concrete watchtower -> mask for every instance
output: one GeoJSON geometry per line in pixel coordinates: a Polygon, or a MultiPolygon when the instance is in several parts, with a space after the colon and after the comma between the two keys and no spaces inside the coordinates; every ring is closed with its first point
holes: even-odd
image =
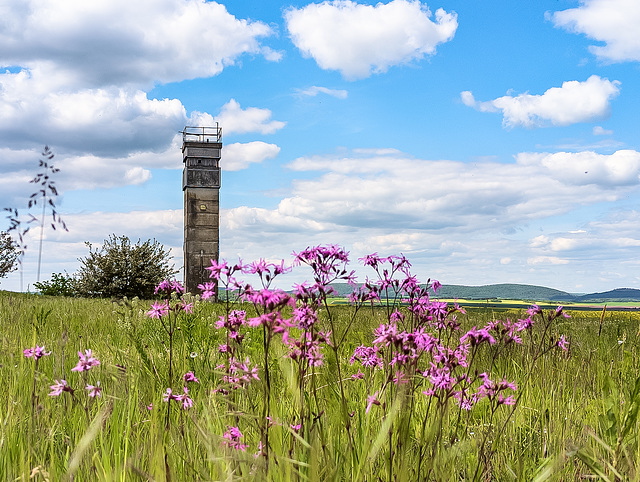
{"type": "Polygon", "coordinates": [[[201,293],[197,285],[212,281],[209,277],[209,272],[204,269],[210,265],[210,259],[219,260],[219,207],[220,171],[219,163],[222,149],[222,130],[217,123],[215,127],[185,127],[183,133],[183,144],[182,149],[184,166],[183,175],[184,207],[184,278],[186,291],[194,294],[201,293]]]}

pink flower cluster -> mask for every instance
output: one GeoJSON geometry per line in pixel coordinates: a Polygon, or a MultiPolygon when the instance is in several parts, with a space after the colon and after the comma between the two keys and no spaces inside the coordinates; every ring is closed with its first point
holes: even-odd
{"type": "Polygon", "coordinates": [[[243,436],[238,427],[234,426],[227,426],[227,431],[223,434],[223,438],[222,445],[235,450],[246,451],[249,445],[242,444],[241,440],[243,436]]]}
{"type": "Polygon", "coordinates": [[[166,316],[169,312],[170,308],[169,304],[167,300],[162,300],[164,301],[155,302],[147,313],[150,318],[154,318],[159,319],[164,316],[166,316]]]}
{"type": "Polygon", "coordinates": [[[183,389],[184,394],[179,394],[177,395],[172,392],[171,388],[167,388],[163,398],[164,402],[168,403],[172,400],[182,404],[182,409],[185,410],[191,408],[193,405],[193,400],[188,396],[189,391],[186,385],[183,389]]]}
{"type": "Polygon", "coordinates": [[[170,302],[173,293],[180,295],[184,294],[185,290],[183,286],[178,281],[172,280],[164,280],[155,287],[155,294],[160,294],[165,298],[161,301],[154,302],[150,310],[145,313],[151,318],[160,319],[167,315],[172,311],[176,312],[183,311],[187,313],[193,313],[193,303],[188,303],[182,299],[180,300],[172,306],[170,302]]]}
{"type": "Polygon", "coordinates": [[[226,261],[219,262],[216,260],[210,259],[211,266],[204,268],[210,272],[209,275],[211,279],[216,280],[213,282],[208,282],[198,286],[203,292],[201,296],[203,300],[213,297],[217,291],[219,282],[226,290],[242,289],[242,283],[236,279],[235,274],[239,272],[242,273],[247,269],[240,260],[234,265],[229,266],[226,261]]]}
{"type": "Polygon", "coordinates": [[[375,366],[382,369],[377,353],[383,353],[386,349],[392,353],[390,366],[400,365],[401,366],[415,364],[420,357],[426,352],[430,352],[435,348],[437,340],[422,327],[418,328],[412,332],[403,330],[399,331],[396,323],[389,323],[388,325],[382,324],[374,331],[375,338],[373,341],[374,347],[366,351],[364,347],[358,347],[352,356],[352,360],[357,360],[361,362],[363,366],[375,366]],[[372,353],[372,350],[376,352],[375,365],[371,365],[372,360],[365,355],[372,353]]]}
{"type": "MultiPolygon", "coordinates": [[[[151,318],[159,319],[167,315],[172,309],[168,299],[160,301],[154,302],[150,310],[145,313],[151,318]]],[[[172,310],[177,311],[183,311],[186,313],[193,313],[193,303],[187,303],[183,301],[179,301],[172,310]]]]}
{"type": "MultiPolygon", "coordinates": [[[[242,295],[242,299],[247,302],[251,303],[262,308],[264,311],[269,313],[276,312],[288,306],[295,306],[295,302],[293,298],[283,290],[277,289],[268,289],[264,288],[260,290],[255,290],[251,288],[246,288],[242,295]]],[[[262,320],[258,318],[249,319],[249,326],[257,326],[264,324],[262,320]]]]}
{"type": "Polygon", "coordinates": [[[367,405],[365,411],[368,414],[371,409],[373,405],[379,406],[382,404],[381,403],[377,398],[379,391],[376,391],[373,395],[369,396],[367,396],[367,405]]]}
{"type": "Polygon", "coordinates": [[[321,343],[330,344],[330,332],[326,333],[322,331],[311,330],[311,331],[304,330],[299,337],[292,336],[290,331],[285,331],[282,338],[283,342],[289,349],[288,357],[295,361],[299,362],[304,360],[310,366],[321,366],[324,362],[324,357],[321,351],[321,343]]]}
{"type": "Polygon", "coordinates": [[[78,353],[79,357],[79,361],[75,367],[70,371],[83,372],[87,371],[96,366],[100,366],[100,361],[93,356],[90,348],[83,353],[79,351],[78,353]]]}
{"type": "Polygon", "coordinates": [[[183,379],[185,382],[189,382],[200,383],[199,380],[191,370],[183,375],[183,379]]]}
{"type": "Polygon", "coordinates": [[[316,287],[326,289],[332,283],[338,281],[345,281],[355,287],[355,271],[347,271],[347,265],[349,261],[348,257],[349,252],[336,245],[328,245],[322,246],[309,247],[299,253],[294,253],[294,265],[306,264],[312,268],[316,287]]]}
{"type": "MultiPolygon", "coordinates": [[[[84,373],[90,370],[94,367],[100,365],[100,361],[94,357],[91,348],[82,352],[78,351],[79,359],[77,365],[70,371],[80,372],[84,373]]],[[[63,379],[61,380],[56,379],[54,384],[49,386],[51,390],[48,396],[60,396],[64,391],[72,394],[76,391],[70,386],[69,386],[67,381],[63,379]]],[[[100,381],[96,381],[96,385],[87,384],[85,388],[88,392],[87,395],[91,398],[100,398],[102,394],[102,389],[100,386],[100,381]]]]}
{"type": "Polygon", "coordinates": [[[48,396],[58,396],[65,392],[73,393],[74,391],[68,384],[65,379],[59,380],[56,379],[54,384],[50,386],[51,391],[48,396]]]}
{"type": "Polygon", "coordinates": [[[518,389],[515,383],[504,380],[497,382],[490,379],[488,373],[481,373],[478,377],[482,382],[474,393],[469,387],[456,391],[453,395],[463,409],[469,411],[483,398],[487,398],[496,408],[501,405],[514,405],[516,401],[513,395],[505,395],[504,391],[508,389],[515,391],[518,389]]]}
{"type": "Polygon", "coordinates": [[[31,348],[23,349],[23,353],[26,358],[30,358],[33,357],[36,361],[44,356],[49,356],[51,353],[51,351],[45,352],[45,346],[40,346],[36,345],[35,347],[31,348]]]}
{"type": "MultiPolygon", "coordinates": [[[[258,315],[247,320],[245,311],[234,311],[219,319],[215,327],[227,330],[227,341],[219,348],[228,358],[224,380],[233,389],[240,388],[258,377],[258,367],[249,368],[249,359],[243,364],[236,359],[236,345],[228,341],[242,342],[241,326],[265,329],[267,346],[274,335],[281,334],[283,344],[289,348],[288,356],[303,367],[316,366],[323,364],[322,345],[332,346],[331,332],[325,333],[317,329],[319,308],[325,305],[327,296],[333,293],[332,282],[347,282],[355,288],[349,300],[358,308],[365,303],[378,303],[388,308],[388,319],[374,330],[372,346],[359,345],[350,358],[351,365],[358,364],[358,371],[350,378],[357,380],[365,378],[360,368],[385,371],[384,385],[367,399],[367,413],[375,405],[382,405],[378,397],[385,392],[387,383],[406,384],[421,376],[427,384],[426,395],[435,397],[444,402],[454,398],[464,409],[471,409],[479,400],[488,399],[493,407],[515,404],[515,399],[507,390],[516,391],[515,383],[504,380],[496,382],[486,373],[471,375],[472,356],[485,344],[498,351],[508,344],[522,344],[522,334],[534,326],[534,317],[541,315],[546,323],[560,316],[569,317],[560,306],[546,317],[536,304],[529,309],[527,318],[515,321],[509,319],[492,321],[481,327],[474,326],[461,335],[457,333],[461,326],[456,316],[465,311],[457,305],[430,298],[442,287],[438,280],[429,280],[423,285],[410,273],[411,263],[403,256],[380,257],[375,253],[361,258],[362,263],[375,271],[378,280],[367,280],[359,287],[355,287],[355,272],[348,269],[348,252],[336,245],[310,247],[294,255],[294,265],[307,265],[313,270],[313,283],[296,285],[292,294],[269,287],[275,278],[288,270],[283,263],[275,264],[260,260],[245,266],[240,263],[230,267],[226,262],[211,261],[210,275],[217,283],[201,285],[206,292],[221,282],[228,290],[237,289],[241,301],[254,304],[258,315]],[[259,290],[240,283],[233,276],[238,272],[259,276],[263,286],[259,290]],[[282,314],[290,307],[292,316],[282,314]]],[[[567,351],[569,342],[562,335],[554,345],[567,351]]]]}
{"type": "Polygon", "coordinates": [[[88,385],[84,388],[88,391],[88,396],[92,398],[100,398],[102,394],[102,389],[100,386],[100,381],[98,381],[95,386],[93,385],[88,385]]]}
{"type": "Polygon", "coordinates": [[[164,280],[155,287],[154,294],[159,294],[157,293],[164,294],[168,299],[173,292],[179,295],[184,293],[185,290],[181,283],[175,280],[164,280]]]}
{"type": "MultiPolygon", "coordinates": [[[[317,366],[323,364],[322,343],[330,343],[330,334],[314,330],[317,319],[318,300],[332,291],[329,283],[340,280],[353,282],[354,273],[345,269],[348,259],[348,253],[337,246],[318,247],[308,248],[295,256],[294,264],[307,264],[313,268],[315,283],[311,288],[304,284],[296,286],[293,296],[279,289],[271,289],[270,285],[276,277],[288,271],[283,262],[278,264],[269,263],[262,259],[245,266],[240,263],[230,267],[226,262],[212,261],[209,268],[211,278],[217,282],[200,286],[205,292],[212,289],[219,282],[228,290],[237,288],[242,301],[253,304],[258,312],[257,316],[247,319],[243,311],[240,317],[235,311],[222,318],[215,324],[218,329],[228,329],[228,339],[241,343],[243,336],[238,329],[243,325],[252,328],[261,327],[266,330],[268,341],[276,334],[282,334],[283,343],[290,348],[288,356],[298,362],[305,361],[310,366],[317,366]],[[255,289],[248,285],[242,285],[233,276],[238,272],[260,276],[262,289],[255,289]],[[285,308],[293,308],[293,314],[291,318],[284,316],[282,312],[285,308]]],[[[243,365],[235,360],[235,346],[228,341],[220,345],[219,351],[231,357],[232,362],[227,370],[235,369],[239,373],[244,373],[243,365]]],[[[246,379],[230,371],[226,376],[226,381],[236,388],[245,384],[246,379]]],[[[251,379],[253,375],[244,374],[251,379]]]]}
{"type": "Polygon", "coordinates": [[[230,384],[232,389],[243,388],[253,380],[260,380],[258,373],[258,368],[255,364],[253,368],[249,368],[250,362],[248,356],[243,364],[234,358],[230,358],[229,361],[228,374],[223,375],[223,382],[230,384]]]}
{"type": "Polygon", "coordinates": [[[246,324],[246,311],[242,310],[232,310],[228,316],[220,316],[218,321],[214,324],[217,329],[222,329],[227,328],[230,332],[230,338],[234,339],[238,339],[240,336],[238,332],[240,327],[246,324]]]}
{"type": "Polygon", "coordinates": [[[207,282],[203,284],[199,284],[198,287],[202,292],[201,297],[201,299],[205,300],[211,298],[215,295],[217,287],[217,284],[214,282],[207,282]]]}
{"type": "Polygon", "coordinates": [[[383,360],[378,356],[379,347],[370,347],[362,345],[354,349],[354,353],[350,359],[350,364],[353,365],[356,361],[360,363],[363,367],[372,368],[382,368],[383,364],[383,360]]]}

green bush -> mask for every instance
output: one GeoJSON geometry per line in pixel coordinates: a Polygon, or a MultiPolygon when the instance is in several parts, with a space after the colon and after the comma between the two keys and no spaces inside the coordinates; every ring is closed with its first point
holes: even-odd
{"type": "Polygon", "coordinates": [[[17,270],[17,263],[20,252],[19,248],[8,233],[4,232],[0,232],[0,279],[6,276],[11,272],[17,270]]]}
{"type": "Polygon", "coordinates": [[[66,274],[58,273],[52,273],[52,279],[48,281],[38,282],[34,283],[35,287],[41,295],[52,296],[65,296],[70,297],[75,295],[75,282],[74,278],[66,274]]]}
{"type": "Polygon", "coordinates": [[[171,254],[156,239],[132,244],[128,237],[112,234],[99,249],[94,249],[90,243],[86,243],[89,248],[89,256],[80,259],[81,266],[76,276],[75,286],[77,295],[89,297],[110,297],[114,298],[133,297],[148,299],[153,298],[155,286],[161,281],[169,278],[176,273],[172,264],[170,266],[171,254]]]}

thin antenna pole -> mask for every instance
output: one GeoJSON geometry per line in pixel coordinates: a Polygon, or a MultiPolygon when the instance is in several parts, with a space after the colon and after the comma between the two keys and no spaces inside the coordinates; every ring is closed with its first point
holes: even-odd
{"type": "Polygon", "coordinates": [[[39,246],[39,250],[37,270],[37,283],[40,279],[41,263],[42,253],[43,237],[45,217],[46,201],[46,190],[45,192],[43,202],[43,206],[41,226],[40,235],[39,246]]]}

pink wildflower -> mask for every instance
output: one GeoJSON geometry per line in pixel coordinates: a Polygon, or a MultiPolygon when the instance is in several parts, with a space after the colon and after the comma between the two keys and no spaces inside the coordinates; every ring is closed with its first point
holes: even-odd
{"type": "Polygon", "coordinates": [[[163,401],[168,403],[170,400],[174,400],[175,399],[175,395],[172,394],[172,392],[171,388],[167,388],[165,393],[163,397],[163,401]]]}
{"type": "Polygon", "coordinates": [[[254,458],[257,458],[265,455],[263,448],[262,441],[259,441],[258,444],[258,449],[257,453],[254,454],[254,458]]]}
{"type": "Polygon", "coordinates": [[[511,395],[507,397],[504,397],[504,396],[501,392],[498,397],[497,405],[502,405],[500,404],[508,405],[515,405],[515,398],[511,395]]]}
{"type": "Polygon", "coordinates": [[[214,296],[215,294],[216,288],[216,284],[213,282],[206,282],[203,286],[203,284],[198,285],[198,288],[203,291],[201,297],[204,301],[205,300],[214,296]]]}
{"type": "Polygon", "coordinates": [[[87,385],[85,389],[89,392],[88,395],[89,397],[94,398],[100,398],[102,390],[100,386],[100,381],[98,381],[95,386],[91,385],[87,385]]]}
{"type": "Polygon", "coordinates": [[[532,306],[527,309],[527,313],[532,317],[538,314],[542,313],[542,310],[538,305],[534,304],[532,306]]]}
{"type": "Polygon", "coordinates": [[[26,358],[30,358],[32,357],[36,360],[44,356],[49,356],[51,353],[51,351],[47,352],[45,351],[45,347],[36,345],[35,347],[23,350],[23,353],[26,358]]]}
{"type": "Polygon", "coordinates": [[[192,382],[199,383],[199,379],[196,377],[192,371],[186,372],[183,376],[184,381],[188,382],[192,382]]]}
{"type": "Polygon", "coordinates": [[[232,310],[227,317],[221,315],[215,323],[216,329],[228,328],[236,332],[238,328],[246,323],[246,312],[243,310],[232,310]]]}
{"type": "Polygon", "coordinates": [[[507,404],[511,405],[512,397],[505,398],[502,392],[507,389],[515,391],[518,389],[515,383],[504,380],[498,382],[490,380],[488,373],[481,373],[479,376],[483,381],[477,391],[476,395],[479,400],[486,397],[492,400],[497,399],[498,405],[503,404],[507,404]]]}
{"type": "Polygon", "coordinates": [[[312,327],[317,321],[317,312],[308,305],[303,305],[299,307],[294,309],[293,314],[293,320],[301,330],[306,330],[312,327]]]}
{"type": "Polygon", "coordinates": [[[380,401],[376,398],[378,394],[378,390],[371,396],[367,396],[367,406],[365,412],[366,413],[368,414],[373,405],[381,405],[380,401]]]}
{"type": "Polygon", "coordinates": [[[48,396],[58,396],[64,392],[68,392],[73,393],[74,390],[70,387],[69,387],[65,379],[59,380],[55,379],[55,384],[50,386],[51,391],[48,396]]]}
{"type": "Polygon", "coordinates": [[[241,440],[243,436],[238,427],[228,426],[228,430],[223,434],[223,439],[222,443],[223,445],[236,450],[245,451],[248,445],[242,444],[241,440]]]}
{"type": "Polygon", "coordinates": [[[242,388],[253,380],[260,380],[258,373],[258,366],[254,364],[253,368],[249,368],[249,359],[247,356],[245,363],[240,362],[233,357],[229,359],[228,375],[223,375],[223,381],[230,384],[232,389],[242,388]]]}
{"type": "Polygon", "coordinates": [[[78,363],[73,369],[72,367],[71,371],[82,372],[87,371],[96,366],[100,365],[100,361],[92,356],[92,349],[87,349],[84,354],[82,352],[78,351],[79,359],[78,363]]]}
{"type": "Polygon", "coordinates": [[[390,321],[394,323],[401,323],[403,322],[405,317],[404,316],[401,312],[396,309],[390,316],[390,321]]]}
{"type": "Polygon", "coordinates": [[[518,327],[517,331],[522,331],[526,330],[530,328],[534,325],[534,322],[533,315],[530,315],[528,318],[524,319],[519,319],[518,322],[518,327]]]}
{"type": "Polygon", "coordinates": [[[361,364],[361,365],[365,367],[380,368],[383,366],[383,362],[378,356],[378,347],[369,347],[362,345],[354,349],[354,353],[350,359],[350,364],[352,365],[358,360],[361,364]]]}
{"type": "Polygon", "coordinates": [[[375,269],[379,263],[383,263],[386,262],[386,258],[382,258],[378,256],[378,253],[374,253],[367,255],[364,257],[358,259],[366,266],[370,266],[374,268],[375,269]]]}
{"type": "Polygon", "coordinates": [[[470,397],[466,394],[466,390],[462,390],[454,393],[454,397],[458,402],[461,408],[469,412],[477,402],[477,398],[475,395],[470,397]]]}
{"type": "Polygon", "coordinates": [[[477,330],[475,326],[459,339],[461,343],[463,343],[468,340],[472,347],[476,346],[486,341],[491,345],[496,343],[496,339],[491,336],[486,327],[477,330]]]}
{"type": "Polygon", "coordinates": [[[219,280],[224,272],[228,273],[228,269],[227,262],[223,261],[220,263],[213,259],[210,259],[211,265],[212,266],[204,268],[210,272],[210,278],[214,279],[219,280]]]}
{"type": "Polygon", "coordinates": [[[428,377],[430,382],[434,387],[436,389],[448,390],[452,388],[456,385],[457,380],[451,376],[450,370],[446,367],[439,367],[432,363],[431,364],[431,368],[423,373],[423,376],[428,377]]]}
{"type": "Polygon", "coordinates": [[[182,403],[182,409],[185,410],[192,407],[193,405],[193,401],[188,395],[188,391],[187,387],[183,387],[183,389],[184,393],[180,395],[174,396],[174,400],[175,400],[182,403]]]}
{"type": "Polygon", "coordinates": [[[398,340],[398,331],[396,325],[391,323],[388,325],[382,324],[374,330],[374,336],[376,336],[373,342],[375,344],[383,344],[386,346],[393,344],[398,340]]]}
{"type": "Polygon", "coordinates": [[[561,348],[562,350],[567,351],[568,351],[569,343],[567,339],[566,339],[564,335],[561,335],[557,343],[557,346],[561,348]]]}
{"type": "Polygon", "coordinates": [[[394,384],[399,385],[405,384],[409,382],[409,381],[403,371],[397,370],[399,371],[396,371],[395,375],[392,381],[393,381],[394,384]]]}
{"type": "Polygon", "coordinates": [[[432,283],[431,287],[434,293],[437,294],[437,293],[442,286],[440,282],[437,280],[433,280],[432,283]]]}
{"type": "Polygon", "coordinates": [[[185,289],[178,281],[174,280],[164,280],[158,284],[154,291],[155,294],[162,293],[169,295],[173,292],[175,292],[179,294],[184,293],[185,289]]]}
{"type": "Polygon", "coordinates": [[[169,305],[166,300],[159,302],[155,302],[152,306],[150,310],[146,313],[149,317],[158,319],[166,315],[169,311],[169,305]]]}
{"type": "Polygon", "coordinates": [[[188,391],[187,387],[183,387],[184,394],[177,395],[173,394],[171,388],[167,388],[163,398],[163,401],[168,403],[172,400],[182,403],[183,411],[193,406],[193,401],[188,395],[188,391]]]}

